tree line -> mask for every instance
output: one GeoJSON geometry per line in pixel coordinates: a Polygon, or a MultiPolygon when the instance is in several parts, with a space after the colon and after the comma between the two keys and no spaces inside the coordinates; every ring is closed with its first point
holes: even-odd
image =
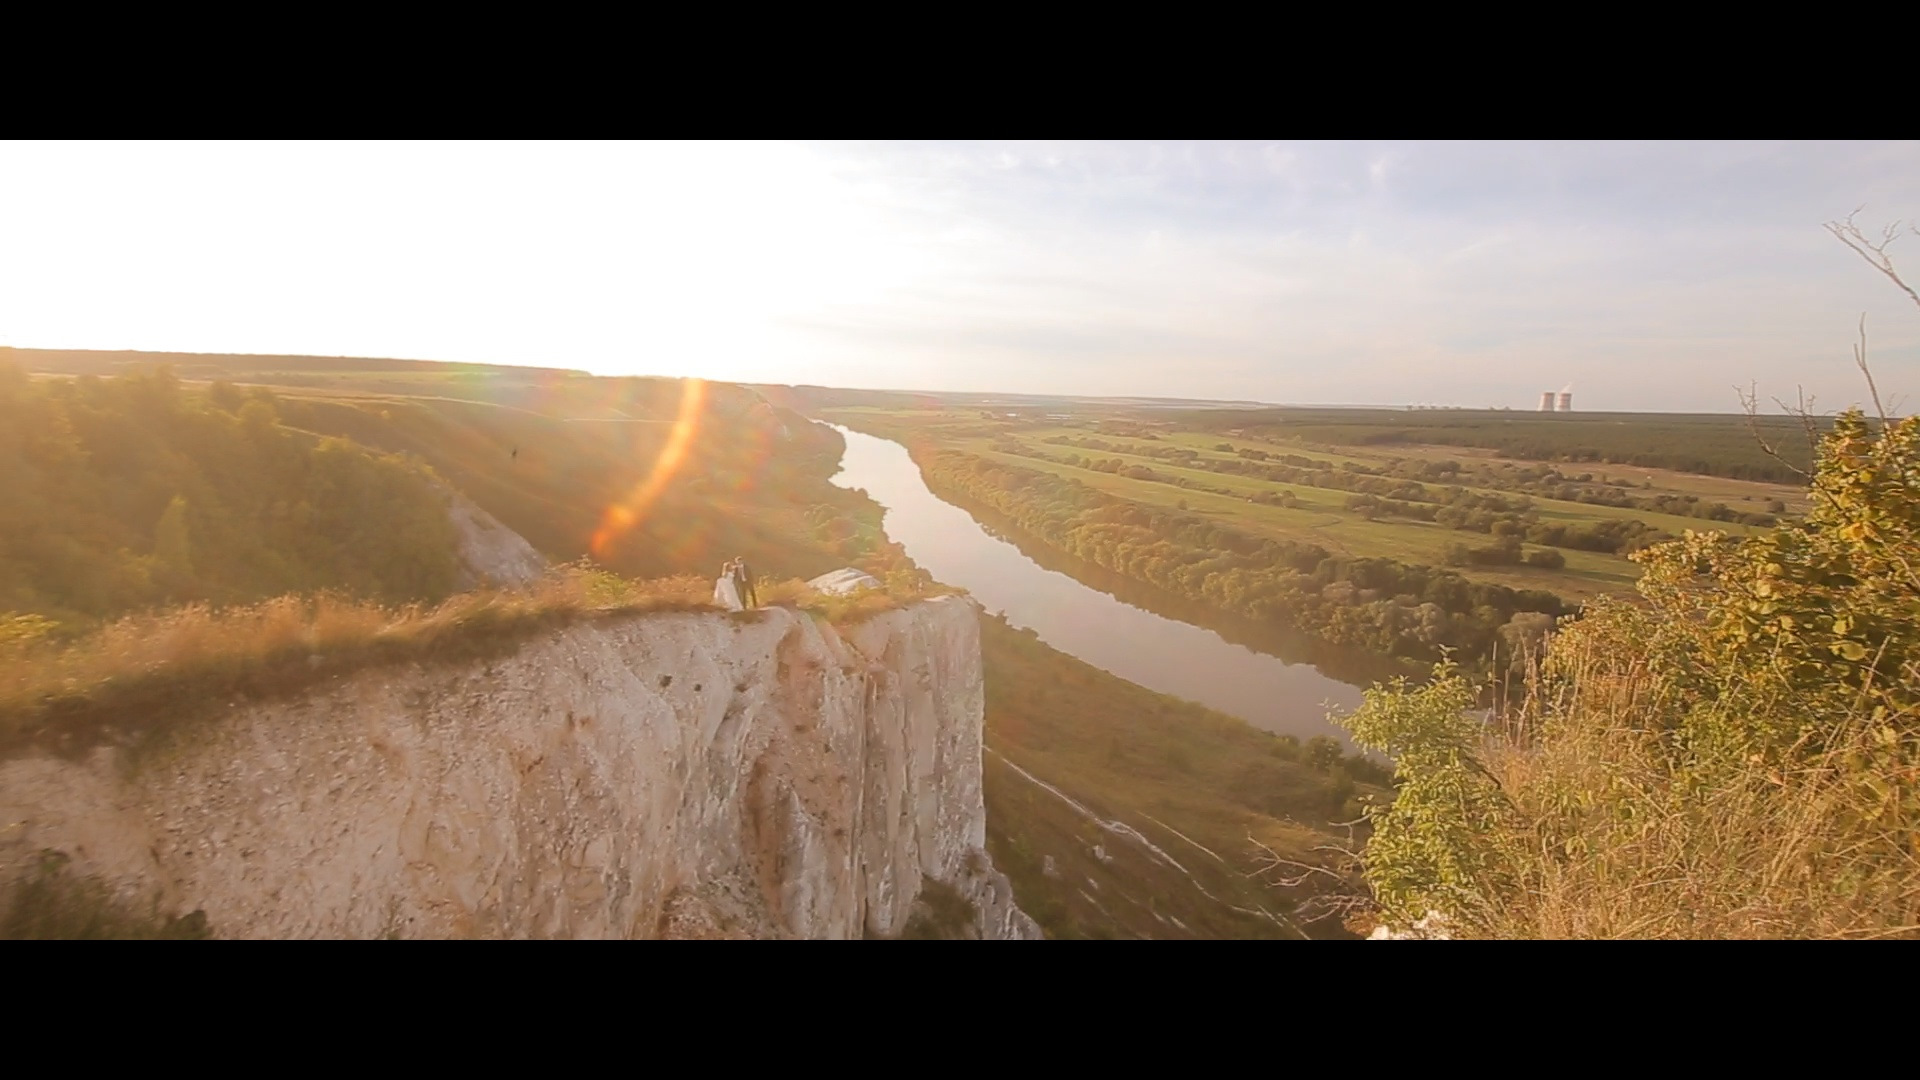
{"type": "MultiPolygon", "coordinates": [[[[1364,469],[1301,469],[1288,465],[1264,466],[1257,472],[1239,463],[1201,460],[1194,467],[1218,472],[1260,475],[1279,482],[1301,483],[1281,478],[1300,471],[1308,474],[1305,486],[1358,492],[1345,499],[1345,508],[1367,519],[1398,518],[1428,522],[1450,529],[1494,535],[1494,550],[1505,550],[1500,542],[1512,536],[1536,545],[1623,555],[1673,537],[1667,532],[1638,521],[1614,519],[1573,524],[1540,521],[1532,500],[1524,496],[1506,496],[1454,486],[1435,490],[1415,481],[1385,477],[1364,469]]],[[[1292,506],[1298,502],[1291,492],[1265,492],[1250,496],[1113,458],[1089,459],[1076,454],[1056,456],[1003,440],[994,449],[1053,463],[1253,501],[1258,504],[1292,506]]],[[[1070,446],[1099,440],[1075,440],[1070,446]]],[[[1518,556],[1508,562],[1520,564],[1518,556]]]]}
{"type": "MultiPolygon", "coordinates": [[[[1769,501],[1768,512],[1744,511],[1688,493],[1633,494],[1625,480],[1595,480],[1591,473],[1569,476],[1548,465],[1481,467],[1468,474],[1458,462],[1395,458],[1380,466],[1331,462],[1296,454],[1220,444],[1214,450],[1235,452],[1240,460],[1209,459],[1186,447],[1118,444],[1091,437],[1053,436],[1042,442],[1159,459],[1187,468],[1254,477],[1293,485],[1354,492],[1392,501],[1521,514],[1534,507],[1529,496],[1761,527],[1772,526],[1786,506],[1778,500],[1769,501]],[[1470,490],[1462,483],[1469,479],[1478,486],[1519,493],[1511,497],[1470,490]],[[1428,486],[1438,481],[1438,491],[1428,486]]],[[[1108,463],[1096,463],[1102,472],[1126,468],[1125,462],[1108,463]]],[[[1021,452],[1013,447],[995,445],[1004,452],[1021,452]]],[[[1401,516],[1417,516],[1425,512],[1411,511],[1401,516]]]]}
{"type": "MultiPolygon", "coordinates": [[[[1612,464],[1664,469],[1736,479],[1799,484],[1812,460],[1811,448],[1798,418],[1723,415],[1539,414],[1520,411],[1414,413],[1372,409],[1222,409],[1158,414],[1158,418],[1188,430],[1233,433],[1280,442],[1303,440],[1325,444],[1386,447],[1398,444],[1448,445],[1488,449],[1501,457],[1514,460],[1612,464]],[[1767,455],[1753,436],[1755,426],[1786,460],[1767,455]]],[[[1823,431],[1827,420],[1815,421],[1823,431]]]]}
{"type": "Polygon", "coordinates": [[[415,461],[281,427],[270,395],[221,385],[211,393],[188,392],[166,368],[121,377],[32,380],[17,366],[0,361],[0,556],[0,609],[82,624],[144,606],[195,601],[228,602],[327,587],[382,601],[438,600],[452,592],[457,570],[456,537],[433,473],[415,461]]]}
{"type": "Polygon", "coordinates": [[[1437,659],[1445,648],[1464,658],[1479,659],[1537,629],[1542,622],[1574,608],[1552,593],[1470,581],[1451,571],[1389,560],[1336,555],[1317,545],[1257,537],[1187,514],[1156,509],[1108,495],[1070,478],[995,462],[959,451],[921,448],[913,451],[931,490],[950,502],[981,504],[1013,521],[1021,530],[1067,553],[1179,595],[1245,617],[1289,624],[1332,642],[1417,660],[1437,659]]]}

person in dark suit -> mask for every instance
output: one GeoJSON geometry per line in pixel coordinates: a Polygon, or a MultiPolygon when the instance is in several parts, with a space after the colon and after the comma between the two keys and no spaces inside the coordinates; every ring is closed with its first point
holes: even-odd
{"type": "Polygon", "coordinates": [[[743,557],[737,556],[734,561],[742,602],[747,608],[757,607],[757,593],[755,585],[755,580],[743,557]]]}

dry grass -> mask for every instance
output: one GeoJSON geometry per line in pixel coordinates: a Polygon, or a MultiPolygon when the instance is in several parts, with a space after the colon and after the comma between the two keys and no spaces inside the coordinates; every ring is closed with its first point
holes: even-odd
{"type": "Polygon", "coordinates": [[[1316,874],[1295,886],[1268,880],[1262,849],[1315,865],[1326,862],[1315,848],[1347,837],[1330,823],[1359,815],[1348,803],[1354,795],[1386,793],[1367,783],[1346,794],[1331,771],[1310,765],[1302,746],[1196,704],[1160,695],[1051,648],[1032,633],[993,615],[980,619],[986,695],[984,788],[989,853],[1013,884],[1015,898],[1051,937],[1278,939],[1345,936],[1336,920],[1310,922],[1325,886],[1359,887],[1345,875],[1316,874]],[[1136,829],[1180,864],[1177,868],[1134,841],[1098,825],[1082,811],[1136,829]],[[1054,787],[1079,806],[1034,784],[1034,777],[1054,787]]]}
{"type": "MultiPolygon", "coordinates": [[[[198,605],[125,617],[78,638],[55,641],[27,620],[12,620],[0,638],[0,751],[37,745],[69,753],[141,733],[237,697],[253,698],[290,693],[340,674],[383,663],[463,660],[509,652],[532,632],[585,620],[657,612],[715,612],[711,580],[693,575],[635,581],[581,563],[558,568],[538,584],[517,591],[485,590],[462,594],[435,606],[390,607],[334,596],[287,596],[252,605],[220,608],[198,605]]],[[[840,596],[819,594],[797,579],[761,585],[762,605],[810,610],[834,623],[854,622],[946,590],[904,586],[840,596]]]]}
{"type": "Polygon", "coordinates": [[[377,663],[464,658],[510,648],[534,630],[586,619],[648,612],[713,610],[710,582],[692,576],[633,582],[582,566],[566,566],[521,592],[490,590],[458,595],[437,606],[393,608],[333,596],[283,597],[254,605],[219,609],[201,605],[125,617],[72,641],[20,640],[0,643],[0,747],[40,744],[67,750],[83,749],[108,737],[108,730],[138,730],[205,703],[294,691],[322,679],[377,663]]]}
{"type": "Polygon", "coordinates": [[[1566,658],[1571,674],[1548,691],[1536,680],[1510,731],[1489,742],[1482,760],[1509,810],[1492,841],[1501,875],[1464,900],[1461,935],[1506,938],[1847,938],[1920,936],[1920,837],[1913,800],[1920,783],[1914,735],[1895,731],[1887,717],[1846,715],[1806,742],[1820,752],[1786,757],[1788,764],[1701,754],[1676,747],[1670,732],[1647,729],[1646,716],[1662,713],[1662,689],[1634,670],[1622,674],[1597,655],[1566,658]]]}
{"type": "Polygon", "coordinates": [[[920,601],[941,596],[963,594],[964,590],[939,584],[912,572],[892,575],[882,587],[863,589],[843,594],[820,593],[798,580],[765,584],[758,587],[762,606],[789,606],[811,611],[835,625],[853,625],[889,611],[898,610],[920,601]]]}
{"type": "Polygon", "coordinates": [[[883,590],[863,590],[849,594],[811,594],[801,602],[801,606],[820,615],[835,625],[855,625],[878,615],[904,607],[924,597],[919,595],[891,593],[883,590]]]}

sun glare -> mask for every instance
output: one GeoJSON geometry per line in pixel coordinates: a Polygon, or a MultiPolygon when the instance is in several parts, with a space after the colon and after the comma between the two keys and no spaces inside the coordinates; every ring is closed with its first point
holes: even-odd
{"type": "Polygon", "coordinates": [[[697,434],[706,405],[707,385],[703,379],[692,378],[683,380],[683,395],[674,427],[646,479],[636,486],[627,499],[608,508],[589,546],[595,556],[603,558],[614,542],[642,521],[653,504],[685,461],[693,439],[697,434]]]}

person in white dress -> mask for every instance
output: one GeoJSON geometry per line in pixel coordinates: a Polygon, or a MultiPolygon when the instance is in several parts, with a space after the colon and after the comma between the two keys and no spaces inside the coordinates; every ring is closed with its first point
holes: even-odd
{"type": "Polygon", "coordinates": [[[723,568],[714,588],[713,602],[727,611],[743,611],[744,607],[739,591],[737,575],[733,563],[729,562],[723,568]]]}

